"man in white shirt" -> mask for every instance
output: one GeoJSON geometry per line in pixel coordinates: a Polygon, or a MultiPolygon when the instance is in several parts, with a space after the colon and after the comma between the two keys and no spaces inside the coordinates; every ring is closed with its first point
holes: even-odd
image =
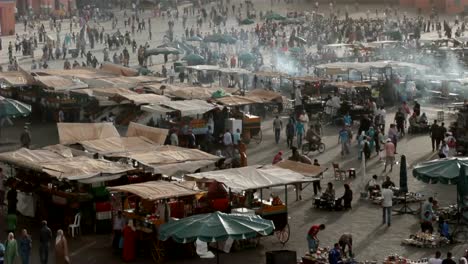
{"type": "Polygon", "coordinates": [[[440,251],[436,251],[435,256],[436,257],[433,257],[428,260],[428,264],[441,264],[442,262],[441,256],[441,252],[440,251]]]}
{"type": "Polygon", "coordinates": [[[228,157],[232,157],[232,146],[233,142],[232,140],[232,136],[229,130],[227,129],[223,137],[223,142],[225,149],[225,156],[228,157]]]}
{"type": "Polygon", "coordinates": [[[241,136],[240,129],[236,129],[236,132],[233,133],[233,144],[237,146],[238,146],[241,139],[241,136]]]}
{"type": "Polygon", "coordinates": [[[382,199],[383,216],[383,220],[382,224],[386,224],[391,227],[392,202],[393,196],[393,191],[388,188],[388,186],[384,186],[386,187],[382,189],[382,195],[383,201],[382,199]]]}
{"type": "Polygon", "coordinates": [[[176,132],[174,131],[173,131],[170,136],[170,141],[172,146],[178,146],[179,144],[178,140],[178,136],[176,132]]]}

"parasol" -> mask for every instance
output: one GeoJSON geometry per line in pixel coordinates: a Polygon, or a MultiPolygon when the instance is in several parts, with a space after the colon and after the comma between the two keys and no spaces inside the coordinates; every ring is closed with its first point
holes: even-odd
{"type": "Polygon", "coordinates": [[[407,171],[406,156],[404,155],[401,156],[400,173],[400,191],[405,193],[408,192],[408,186],[407,171]]]}
{"type": "Polygon", "coordinates": [[[28,116],[31,112],[31,106],[27,104],[11,99],[3,97],[0,96],[0,118],[13,117],[28,116]]]}
{"type": "Polygon", "coordinates": [[[460,168],[463,166],[468,166],[468,158],[446,158],[442,159],[438,159],[425,162],[416,165],[413,170],[413,176],[422,181],[428,183],[457,184],[459,177],[460,168]]]}
{"type": "Polygon", "coordinates": [[[253,24],[256,22],[252,19],[251,19],[248,18],[243,20],[239,23],[243,25],[248,25],[253,24]]]}
{"type": "Polygon", "coordinates": [[[187,41],[200,42],[204,40],[200,37],[198,36],[195,36],[191,37],[185,40],[187,41]]]}
{"type": "Polygon", "coordinates": [[[189,66],[201,65],[205,64],[205,60],[204,57],[201,56],[196,54],[190,54],[186,56],[181,60],[185,60],[189,66]]]}
{"type": "Polygon", "coordinates": [[[162,55],[171,54],[178,54],[182,53],[177,49],[172,47],[160,47],[158,48],[146,50],[145,54],[146,56],[151,55],[157,55],[164,54],[162,55]]]}
{"type": "Polygon", "coordinates": [[[267,15],[264,17],[268,20],[286,20],[286,17],[283,16],[279,14],[275,13],[271,13],[267,15]]]}
{"type": "Polygon", "coordinates": [[[253,54],[248,52],[243,52],[245,53],[241,53],[238,58],[240,61],[247,62],[251,62],[256,60],[256,58],[253,54]]]}
{"type": "MultiPolygon", "coordinates": [[[[264,219],[256,215],[245,215],[227,214],[219,212],[213,212],[215,213],[196,215],[184,218],[164,224],[160,227],[159,239],[164,241],[170,238],[179,243],[186,243],[193,242],[198,239],[204,242],[215,242],[224,241],[230,238],[234,240],[253,238],[260,234],[265,236],[271,234],[274,229],[273,221],[264,219]]],[[[217,260],[219,264],[219,253],[217,260]]]]}

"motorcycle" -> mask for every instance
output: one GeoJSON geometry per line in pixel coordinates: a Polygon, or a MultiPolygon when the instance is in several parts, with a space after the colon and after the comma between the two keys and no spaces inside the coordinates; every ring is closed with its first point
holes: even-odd
{"type": "Polygon", "coordinates": [[[318,142],[310,143],[312,142],[307,142],[303,144],[302,145],[302,153],[303,155],[307,155],[310,153],[308,152],[317,151],[322,154],[325,150],[325,144],[319,140],[318,142]]]}

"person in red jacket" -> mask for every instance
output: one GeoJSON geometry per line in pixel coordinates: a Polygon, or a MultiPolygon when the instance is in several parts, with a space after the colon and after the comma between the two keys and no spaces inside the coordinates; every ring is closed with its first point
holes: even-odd
{"type": "Polygon", "coordinates": [[[325,229],[325,225],[323,224],[319,224],[321,225],[312,225],[308,232],[307,237],[308,244],[309,250],[310,253],[314,253],[317,251],[319,242],[317,236],[319,232],[320,231],[325,229]]]}

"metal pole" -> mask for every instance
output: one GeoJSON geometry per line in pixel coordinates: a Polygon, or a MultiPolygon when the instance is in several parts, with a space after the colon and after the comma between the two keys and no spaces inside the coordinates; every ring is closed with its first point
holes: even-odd
{"type": "Polygon", "coordinates": [[[287,191],[287,185],[285,185],[285,204],[287,207],[287,198],[288,200],[287,191]]]}

